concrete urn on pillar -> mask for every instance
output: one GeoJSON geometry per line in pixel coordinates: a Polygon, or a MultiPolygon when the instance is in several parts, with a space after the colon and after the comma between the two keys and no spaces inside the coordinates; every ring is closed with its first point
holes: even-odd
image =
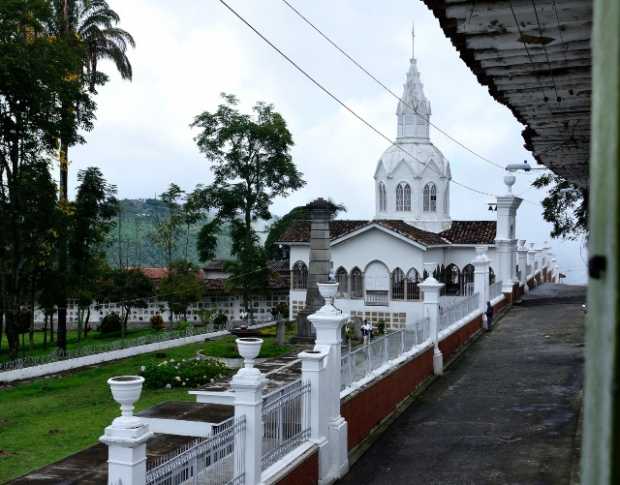
{"type": "Polygon", "coordinates": [[[445,285],[434,278],[433,273],[436,263],[424,263],[424,268],[429,276],[418,286],[424,294],[424,315],[429,318],[431,337],[434,345],[433,366],[435,375],[441,375],[443,372],[443,356],[439,346],[438,334],[439,320],[439,301],[441,288],[445,285]]]}
{"type": "Polygon", "coordinates": [[[515,196],[512,192],[512,187],[516,180],[515,175],[505,175],[504,182],[507,188],[507,194],[497,197],[497,223],[496,240],[495,238],[498,272],[498,278],[502,283],[502,293],[512,293],[513,289],[513,285],[516,281],[516,213],[523,199],[515,196]]]}
{"type": "Polygon", "coordinates": [[[335,480],[345,475],[348,470],[347,421],[340,415],[341,361],[342,327],[350,317],[350,313],[345,313],[334,307],[333,303],[338,286],[338,282],[329,282],[325,283],[318,283],[317,287],[325,303],[320,309],[307,317],[315,329],[316,336],[314,350],[319,355],[324,356],[325,361],[323,394],[321,398],[324,402],[322,409],[323,416],[327,423],[327,449],[324,453],[324,457],[327,457],[327,464],[321,465],[322,471],[322,479],[320,483],[331,483],[335,480]]]}

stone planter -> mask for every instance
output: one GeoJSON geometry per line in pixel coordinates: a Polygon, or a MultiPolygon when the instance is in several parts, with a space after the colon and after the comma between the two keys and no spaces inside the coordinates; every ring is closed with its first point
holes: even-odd
{"type": "Polygon", "coordinates": [[[114,399],[120,406],[121,412],[121,416],[115,419],[113,423],[114,427],[131,428],[135,428],[142,425],[141,420],[133,415],[134,404],[140,397],[145,378],[141,376],[118,376],[111,378],[107,381],[114,399]]]}

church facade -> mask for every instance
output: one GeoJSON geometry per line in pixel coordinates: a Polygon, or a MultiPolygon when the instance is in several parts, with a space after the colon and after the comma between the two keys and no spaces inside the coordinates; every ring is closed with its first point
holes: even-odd
{"type": "MultiPolygon", "coordinates": [[[[496,203],[498,220],[452,220],[450,216],[450,163],[430,139],[431,102],[425,96],[416,60],[412,54],[401,101],[397,105],[397,139],[379,158],[374,174],[375,194],[375,217],[368,220],[332,220],[330,226],[332,270],[339,284],[336,306],[358,317],[367,318],[376,324],[382,319],[390,328],[402,328],[423,317],[422,295],[418,286],[428,275],[426,269],[433,268],[434,277],[444,283],[443,293],[446,301],[451,297],[466,296],[473,293],[474,273],[473,261],[476,256],[476,247],[483,246],[490,261],[490,284],[496,283],[498,271],[504,275],[504,287],[511,288],[518,275],[516,229],[516,212],[521,200],[510,193],[496,203]]],[[[280,242],[290,248],[291,287],[290,292],[290,317],[294,318],[305,305],[310,251],[310,221],[299,221],[288,228],[280,242]]]]}

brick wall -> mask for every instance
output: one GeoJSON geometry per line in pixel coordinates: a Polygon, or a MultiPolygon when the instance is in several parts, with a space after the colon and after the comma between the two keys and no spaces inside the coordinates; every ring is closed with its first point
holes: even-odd
{"type": "Polygon", "coordinates": [[[444,362],[447,362],[477,331],[481,329],[482,323],[482,316],[480,316],[462,327],[457,331],[453,333],[439,343],[439,347],[443,355],[444,362]]]}
{"type": "Polygon", "coordinates": [[[314,485],[318,483],[319,475],[318,450],[301,463],[285,477],[277,482],[277,485],[314,485]]]}

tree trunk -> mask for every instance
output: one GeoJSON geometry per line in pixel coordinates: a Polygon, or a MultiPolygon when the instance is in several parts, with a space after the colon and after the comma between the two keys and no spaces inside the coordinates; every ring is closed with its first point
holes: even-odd
{"type": "Polygon", "coordinates": [[[31,279],[31,310],[30,314],[29,343],[29,349],[32,350],[34,346],[34,338],[35,316],[35,283],[31,279]]]}
{"type": "Polygon", "coordinates": [[[285,340],[286,326],[285,322],[282,318],[278,318],[277,325],[277,342],[279,346],[284,346],[285,344],[285,340]]]}
{"type": "Polygon", "coordinates": [[[89,323],[91,313],[90,309],[90,305],[87,310],[86,316],[84,324],[84,337],[86,340],[87,336],[87,335],[90,330],[89,323]]]}
{"type": "Polygon", "coordinates": [[[124,315],[121,327],[121,338],[125,338],[127,331],[127,324],[130,311],[131,307],[127,306],[126,308],[125,306],[125,315],[124,315]]]}
{"type": "MultiPolygon", "coordinates": [[[[68,249],[67,230],[63,223],[59,237],[59,272],[60,276],[59,287],[60,292],[58,304],[57,345],[58,349],[62,352],[66,352],[67,326],[67,306],[66,283],[66,276],[68,264],[68,249]]],[[[62,206],[68,204],[68,144],[66,140],[61,139],[60,146],[60,200],[62,206]]]]}
{"type": "Polygon", "coordinates": [[[47,329],[48,325],[49,315],[47,311],[45,311],[44,314],[43,338],[43,345],[46,350],[48,345],[48,340],[47,329]]]}
{"type": "Polygon", "coordinates": [[[50,315],[50,343],[54,343],[54,325],[53,327],[54,319],[54,312],[51,312],[50,315]]]}

